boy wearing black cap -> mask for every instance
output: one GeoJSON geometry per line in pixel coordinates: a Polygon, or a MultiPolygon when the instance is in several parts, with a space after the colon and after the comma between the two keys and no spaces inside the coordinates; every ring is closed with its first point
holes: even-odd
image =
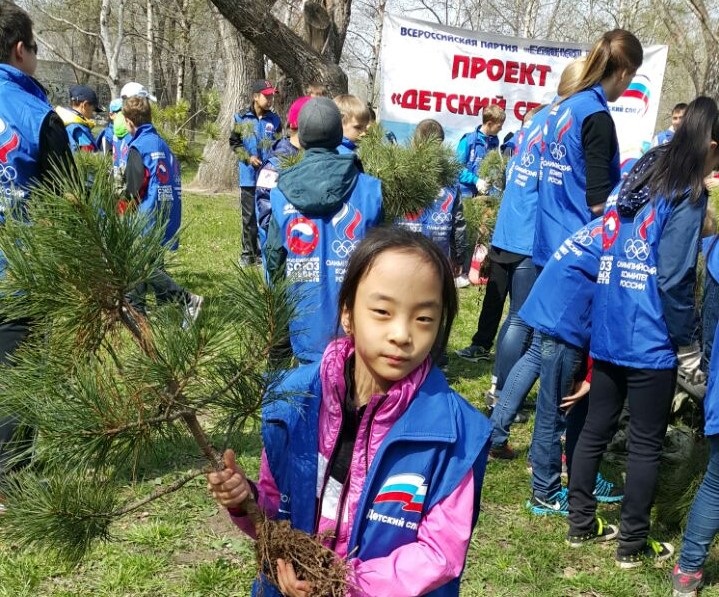
{"type": "Polygon", "coordinates": [[[97,95],[93,89],[84,85],[73,85],[69,91],[71,108],[57,107],[56,111],[63,121],[65,125],[71,149],[74,153],[78,151],[94,152],[98,150],[92,130],[96,123],[92,119],[94,112],[104,112],[98,101],[97,95]]]}
{"type": "Polygon", "coordinates": [[[379,180],[362,172],[357,157],[352,153],[339,155],[336,149],[343,139],[342,117],[338,108],[329,98],[319,97],[307,101],[298,116],[299,142],[306,149],[303,158],[299,163],[280,172],[277,186],[270,191],[271,217],[264,252],[269,279],[274,281],[287,277],[292,283],[293,295],[299,297],[296,316],[290,323],[289,330],[293,353],[301,362],[312,362],[320,359],[325,348],[336,332],[338,294],[350,256],[367,231],[383,222],[381,184],[379,180]]]}
{"type": "Polygon", "coordinates": [[[229,140],[230,146],[238,157],[238,170],[240,190],[240,200],[242,215],[242,248],[240,262],[243,266],[254,264],[259,254],[256,219],[254,201],[257,175],[262,165],[268,158],[273,141],[282,130],[280,118],[272,109],[276,89],[269,80],[258,80],[253,82],[251,89],[252,97],[250,106],[243,112],[235,114],[233,128],[229,140]]]}

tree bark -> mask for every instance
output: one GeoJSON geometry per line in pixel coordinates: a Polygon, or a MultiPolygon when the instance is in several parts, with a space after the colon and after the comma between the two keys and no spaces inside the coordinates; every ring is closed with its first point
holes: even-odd
{"type": "Polygon", "coordinates": [[[155,78],[156,50],[154,34],[155,26],[155,21],[154,8],[151,0],[147,0],[146,7],[147,16],[146,31],[147,57],[147,86],[149,91],[152,95],[156,95],[155,78]]]}
{"type": "MultiPolygon", "coordinates": [[[[333,45],[333,60],[318,53],[298,35],[270,14],[269,3],[262,0],[210,0],[228,21],[263,54],[269,58],[289,76],[294,77],[301,88],[312,82],[326,85],[332,95],[347,92],[348,84],[346,75],[337,63],[345,37],[346,27],[333,45]]],[[[335,23],[349,20],[349,0],[339,0],[328,11],[335,23]],[[343,3],[348,5],[343,11],[339,8],[343,3]]]]}
{"type": "Polygon", "coordinates": [[[223,46],[222,62],[225,66],[225,77],[220,110],[216,123],[219,130],[219,138],[208,142],[204,149],[202,160],[196,176],[189,188],[213,192],[235,191],[238,187],[237,174],[237,160],[229,146],[228,139],[234,120],[234,114],[247,106],[251,94],[249,84],[254,79],[263,78],[264,74],[262,56],[249,41],[243,38],[239,31],[224,19],[220,17],[220,30],[223,46]]]}

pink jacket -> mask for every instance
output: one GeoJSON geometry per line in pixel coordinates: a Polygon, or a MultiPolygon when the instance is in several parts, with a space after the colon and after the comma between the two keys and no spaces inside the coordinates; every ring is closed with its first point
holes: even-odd
{"type": "MultiPolygon", "coordinates": [[[[346,392],[344,373],[345,361],[355,352],[351,338],[342,338],[331,343],[324,353],[321,365],[322,402],[320,407],[317,494],[321,506],[317,533],[328,531],[336,537],[333,548],[339,557],[347,557],[347,547],[358,503],[369,467],[379,447],[392,426],[405,411],[430,369],[429,359],[404,379],[394,384],[386,395],[372,395],[360,424],[351,461],[349,479],[345,488],[328,476],[327,465],[339,436],[342,417],[342,405],[346,392]]],[[[351,597],[392,595],[396,597],[422,595],[446,583],[460,574],[463,569],[472,529],[471,517],[474,501],[473,473],[471,469],[454,492],[431,508],[420,522],[417,541],[396,549],[388,556],[364,561],[350,557],[349,561],[354,575],[351,597]]],[[[276,515],[279,507],[279,492],[270,472],[266,456],[263,450],[258,486],[258,504],[269,517],[276,515]]],[[[233,521],[250,536],[255,536],[252,526],[245,517],[233,517],[233,521]]]]}

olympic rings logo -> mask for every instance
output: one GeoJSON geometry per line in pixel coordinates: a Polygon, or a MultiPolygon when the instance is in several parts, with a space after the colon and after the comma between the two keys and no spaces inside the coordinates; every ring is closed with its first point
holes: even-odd
{"type": "Polygon", "coordinates": [[[534,155],[530,153],[525,152],[522,156],[521,158],[521,162],[522,166],[527,167],[531,165],[535,160],[534,155]]]}
{"type": "Polygon", "coordinates": [[[641,261],[645,261],[648,258],[650,249],[648,244],[640,238],[629,238],[625,243],[624,250],[628,259],[637,259],[641,261]]]}
{"type": "Polygon", "coordinates": [[[566,147],[560,143],[552,142],[550,145],[550,152],[553,158],[558,161],[566,156],[566,147]]]}
{"type": "Polygon", "coordinates": [[[15,181],[17,177],[17,172],[15,168],[9,165],[5,165],[0,162],[0,184],[7,184],[11,183],[15,181]]]}
{"type": "Polygon", "coordinates": [[[588,247],[592,245],[593,239],[589,231],[585,229],[581,229],[572,236],[572,240],[576,243],[584,247],[588,247]]]}
{"type": "Polygon", "coordinates": [[[333,251],[338,257],[343,258],[348,258],[352,253],[357,245],[358,241],[353,241],[345,240],[347,241],[334,240],[331,247],[333,251]]]}
{"type": "Polygon", "coordinates": [[[446,224],[452,221],[452,214],[447,212],[434,212],[431,216],[432,221],[437,224],[446,224]]]}

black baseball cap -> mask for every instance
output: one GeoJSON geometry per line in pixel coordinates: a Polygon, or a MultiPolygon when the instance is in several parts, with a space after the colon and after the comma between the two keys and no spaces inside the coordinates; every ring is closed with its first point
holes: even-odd
{"type": "Polygon", "coordinates": [[[264,95],[273,95],[277,93],[277,89],[273,85],[271,81],[262,79],[254,81],[251,88],[253,94],[261,93],[264,95]]]}
{"type": "Polygon", "coordinates": [[[70,88],[70,100],[74,103],[80,103],[87,100],[93,107],[95,112],[105,112],[104,108],[100,106],[96,92],[90,87],[83,85],[75,85],[70,88]]]}

